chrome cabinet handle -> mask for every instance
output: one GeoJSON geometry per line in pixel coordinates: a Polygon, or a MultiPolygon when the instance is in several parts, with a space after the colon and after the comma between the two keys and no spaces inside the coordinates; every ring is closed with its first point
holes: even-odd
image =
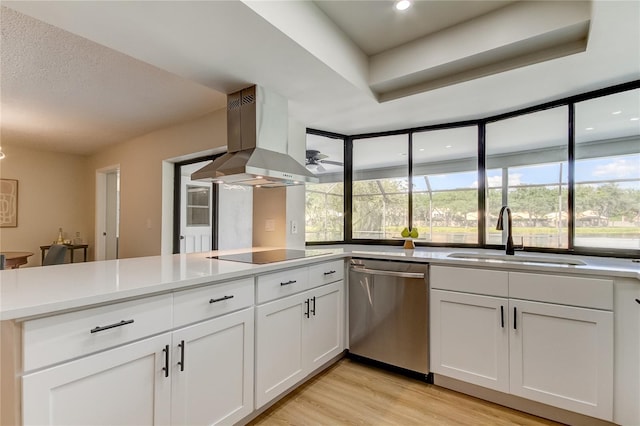
{"type": "Polygon", "coordinates": [[[209,302],[210,304],[215,303],[222,301],[228,300],[234,298],[234,295],[226,295],[220,298],[215,299],[211,298],[209,302]]]}
{"type": "Polygon", "coordinates": [[[123,320],[117,323],[112,324],[105,326],[98,326],[90,330],[90,333],[95,333],[122,326],[129,324],[134,323],[133,319],[129,320],[123,320]]]}
{"type": "Polygon", "coordinates": [[[280,285],[283,286],[293,284],[297,282],[296,280],[292,280],[285,282],[281,282],[280,285]]]}
{"type": "Polygon", "coordinates": [[[336,271],[334,270],[332,270],[330,271],[322,273],[326,276],[329,275],[336,273],[336,271]]]}

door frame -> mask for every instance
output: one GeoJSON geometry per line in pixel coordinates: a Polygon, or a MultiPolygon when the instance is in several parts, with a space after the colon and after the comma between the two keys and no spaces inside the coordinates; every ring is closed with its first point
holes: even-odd
{"type": "MultiPolygon", "coordinates": [[[[103,237],[103,233],[106,228],[107,219],[106,215],[107,201],[107,175],[115,172],[119,174],[120,172],[120,164],[115,164],[101,168],[96,169],[96,199],[95,222],[95,260],[105,260],[106,256],[106,251],[103,237]]],[[[118,228],[120,222],[118,217],[118,228]]],[[[118,198],[121,196],[118,192],[118,198]]],[[[119,256],[116,253],[116,258],[119,256]]]]}
{"type": "MultiPolygon", "coordinates": [[[[226,152],[199,157],[174,163],[173,203],[173,253],[176,254],[180,253],[180,232],[181,228],[180,224],[181,218],[181,167],[187,165],[204,161],[213,160],[225,154],[226,152]]],[[[211,215],[212,233],[211,238],[212,250],[218,250],[218,217],[217,213],[219,204],[218,199],[218,189],[216,184],[212,184],[212,198],[211,215]]]]}

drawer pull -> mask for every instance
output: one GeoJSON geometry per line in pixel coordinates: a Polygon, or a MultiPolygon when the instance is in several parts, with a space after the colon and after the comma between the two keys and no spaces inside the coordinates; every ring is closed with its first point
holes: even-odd
{"type": "Polygon", "coordinates": [[[293,284],[297,282],[296,280],[292,280],[285,282],[281,282],[280,285],[283,286],[293,284]]]}
{"type": "Polygon", "coordinates": [[[215,299],[211,298],[209,302],[210,304],[215,303],[222,301],[228,300],[234,298],[234,295],[227,295],[220,298],[215,299]]]}
{"type": "Polygon", "coordinates": [[[164,377],[169,377],[169,345],[165,345],[165,347],[163,349],[165,360],[165,365],[162,369],[163,372],[164,370],[164,377]]]}
{"type": "Polygon", "coordinates": [[[98,326],[90,330],[90,333],[95,333],[114,328],[122,326],[129,324],[134,323],[133,319],[129,320],[123,320],[117,323],[111,324],[106,326],[102,326],[102,327],[98,326]]]}
{"type": "Polygon", "coordinates": [[[330,271],[322,273],[326,276],[329,275],[336,273],[336,271],[334,270],[332,270],[330,271]]]}
{"type": "Polygon", "coordinates": [[[178,364],[180,367],[180,371],[184,371],[185,350],[185,344],[184,340],[181,340],[181,343],[177,345],[180,349],[180,354],[181,358],[178,364]]]}

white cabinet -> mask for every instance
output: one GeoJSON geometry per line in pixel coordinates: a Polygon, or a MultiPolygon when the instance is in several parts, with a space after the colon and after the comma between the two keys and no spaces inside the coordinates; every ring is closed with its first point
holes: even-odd
{"type": "Polygon", "coordinates": [[[168,357],[171,339],[169,333],[113,349],[23,376],[23,424],[28,425],[44,425],[48,424],[65,425],[147,425],[170,424],[171,390],[170,377],[167,377],[168,357]]]}
{"type": "Polygon", "coordinates": [[[304,322],[305,328],[303,350],[304,357],[306,362],[306,370],[310,372],[321,366],[340,353],[343,349],[343,339],[342,332],[344,328],[343,321],[343,281],[317,288],[307,293],[310,300],[310,314],[308,320],[304,322]]]}
{"type": "Polygon", "coordinates": [[[318,367],[337,355],[343,350],[343,280],[261,305],[256,307],[256,408],[259,408],[297,383],[318,367]]]}
{"type": "Polygon", "coordinates": [[[517,300],[510,300],[511,332],[509,344],[510,350],[510,393],[522,397],[602,419],[612,420],[613,388],[613,312],[552,304],[517,300]]]}
{"type": "Polygon", "coordinates": [[[629,278],[618,278],[614,284],[615,300],[615,335],[614,339],[615,345],[614,356],[615,375],[614,402],[614,422],[621,425],[640,425],[640,298],[640,280],[629,278]]]}
{"type": "Polygon", "coordinates": [[[253,411],[253,319],[254,311],[252,307],[244,310],[181,329],[173,333],[172,378],[171,425],[196,425],[233,424],[253,411]]]}
{"type": "Polygon", "coordinates": [[[25,356],[33,370],[23,376],[23,424],[104,425],[140,425],[173,424],[206,425],[235,423],[253,411],[254,341],[254,280],[250,278],[216,286],[208,286],[155,297],[28,321],[24,325],[25,356]],[[126,344],[129,339],[142,336],[145,331],[163,334],[126,344]],[[71,355],[64,345],[70,345],[80,355],[90,352],[87,356],[78,358],[71,355]],[[52,348],[48,353],[37,354],[39,348],[52,348]],[[47,339],[38,339],[48,331],[52,332],[47,339]]]}
{"type": "Polygon", "coordinates": [[[609,311],[613,305],[612,281],[608,280],[551,275],[497,271],[490,281],[483,279],[492,276],[485,270],[433,266],[436,273],[431,275],[431,363],[433,372],[442,375],[561,408],[606,420],[612,420],[613,408],[613,312],[609,311]],[[582,292],[577,299],[582,306],[566,306],[569,292],[576,290],[582,292]],[[508,275],[508,287],[496,286],[496,281],[503,281],[508,275]],[[521,300],[512,296],[531,298],[535,300],[521,300]],[[467,279],[474,276],[478,278],[474,282],[467,279]]]}
{"type": "Polygon", "coordinates": [[[440,290],[431,290],[431,335],[432,339],[431,358],[432,370],[437,373],[478,385],[504,392],[509,392],[509,364],[508,299],[440,290]]]}

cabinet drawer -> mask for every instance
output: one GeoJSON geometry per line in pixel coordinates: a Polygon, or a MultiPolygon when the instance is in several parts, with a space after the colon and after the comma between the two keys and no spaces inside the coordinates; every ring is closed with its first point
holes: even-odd
{"type": "Polygon", "coordinates": [[[261,303],[306,290],[308,287],[308,267],[282,271],[272,274],[262,275],[257,277],[257,299],[256,303],[261,303]]]}
{"type": "Polygon", "coordinates": [[[508,272],[492,270],[454,267],[432,266],[430,269],[430,284],[431,288],[494,296],[503,297],[509,297],[509,277],[508,272]]]}
{"type": "Polygon", "coordinates": [[[345,267],[343,259],[338,261],[328,262],[309,266],[309,288],[313,288],[319,286],[329,283],[338,281],[344,279],[344,269],[345,267]]]}
{"type": "Polygon", "coordinates": [[[178,292],[174,294],[174,327],[181,326],[217,316],[237,310],[253,305],[254,301],[254,278],[248,278],[224,284],[212,285],[206,287],[178,292]]]}
{"type": "Polygon", "coordinates": [[[608,279],[599,279],[570,276],[509,272],[509,296],[513,298],[585,307],[608,310],[613,310],[613,281],[608,279]]]}
{"type": "Polygon", "coordinates": [[[172,325],[172,295],[167,294],[148,298],[93,308],[34,320],[26,321],[23,326],[24,354],[24,370],[27,371],[74,358],[158,333],[170,329],[172,325]]]}

